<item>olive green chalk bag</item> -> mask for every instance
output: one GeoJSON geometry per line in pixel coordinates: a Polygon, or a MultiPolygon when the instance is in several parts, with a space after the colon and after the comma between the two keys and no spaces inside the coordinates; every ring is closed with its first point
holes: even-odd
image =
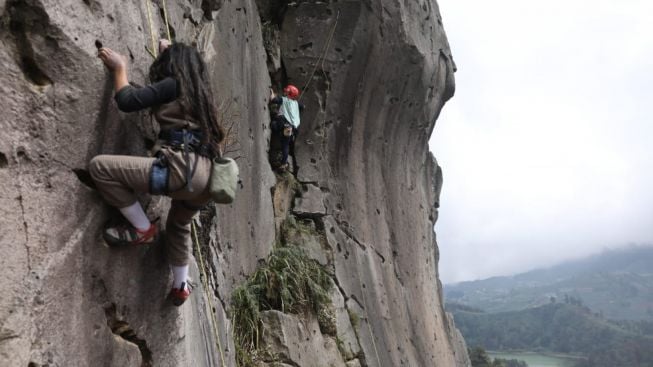
{"type": "Polygon", "coordinates": [[[215,202],[222,204],[229,204],[234,201],[236,194],[237,186],[239,179],[239,170],[237,164],[233,159],[224,157],[217,157],[212,160],[211,176],[209,186],[210,195],[215,202]]]}

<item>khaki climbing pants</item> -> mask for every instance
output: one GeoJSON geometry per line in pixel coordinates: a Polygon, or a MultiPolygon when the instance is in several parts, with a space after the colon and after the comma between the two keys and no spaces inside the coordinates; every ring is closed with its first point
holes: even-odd
{"type": "MultiPolygon", "coordinates": [[[[208,185],[211,171],[211,159],[190,153],[190,160],[191,167],[195,165],[195,160],[199,159],[191,182],[192,192],[188,191],[186,185],[186,165],[181,152],[177,152],[165,147],[162,152],[167,158],[169,167],[168,196],[172,198],[171,206],[167,216],[165,243],[169,262],[175,266],[187,265],[191,248],[190,229],[192,217],[210,200],[208,185]]],[[[150,175],[155,158],[114,155],[100,155],[93,158],[89,165],[89,172],[96,184],[97,188],[109,205],[119,208],[123,208],[134,204],[137,200],[136,193],[149,193],[150,175]]]]}

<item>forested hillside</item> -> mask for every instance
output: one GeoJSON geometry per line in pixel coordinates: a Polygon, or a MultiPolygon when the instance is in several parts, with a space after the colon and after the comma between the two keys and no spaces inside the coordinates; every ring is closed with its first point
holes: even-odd
{"type": "Polygon", "coordinates": [[[489,350],[521,350],[573,354],[587,357],[579,362],[579,367],[626,367],[653,366],[653,323],[646,321],[612,322],[595,313],[575,298],[568,298],[566,302],[557,302],[525,310],[490,314],[469,307],[450,304],[446,307],[453,312],[456,324],[470,346],[481,346],[489,350]]]}
{"type": "Polygon", "coordinates": [[[488,312],[497,312],[514,311],[547,304],[552,300],[563,301],[565,297],[573,297],[582,300],[585,305],[609,319],[646,320],[653,320],[653,246],[649,247],[632,247],[625,249],[608,251],[585,259],[568,262],[546,269],[540,269],[512,276],[490,278],[485,280],[466,282],[445,286],[445,297],[448,302],[454,302],[480,308],[488,312]]]}

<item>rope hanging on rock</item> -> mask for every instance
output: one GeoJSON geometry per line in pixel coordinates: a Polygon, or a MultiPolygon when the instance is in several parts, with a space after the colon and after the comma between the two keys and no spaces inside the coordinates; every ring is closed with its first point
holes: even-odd
{"type": "Polygon", "coordinates": [[[330,32],[326,43],[322,53],[315,65],[309,78],[306,84],[301,90],[301,94],[297,101],[301,101],[304,94],[311,82],[317,70],[318,65],[320,65],[324,73],[324,63],[328,49],[335,33],[336,28],[338,23],[340,14],[340,10],[338,10],[335,22],[330,32]]]}
{"type": "Polygon", "coordinates": [[[149,0],[144,0],[147,13],[148,25],[152,43],[152,49],[150,49],[146,46],[145,45],[146,50],[150,53],[153,58],[157,58],[157,52],[156,41],[154,36],[152,20],[151,9],[151,1],[149,0]]]}
{"type": "MultiPolygon", "coordinates": [[[[151,8],[152,5],[151,0],[144,0],[147,13],[148,26],[152,43],[152,50],[145,45],[145,48],[150,54],[153,58],[157,58],[158,54],[158,48],[156,44],[156,39],[153,27],[151,8]]],[[[169,42],[172,42],[171,37],[170,28],[168,18],[168,14],[165,0],[162,0],[162,6],[164,17],[167,38],[169,42]]]]}
{"type": "Polygon", "coordinates": [[[214,312],[215,310],[212,303],[211,299],[211,295],[208,289],[208,279],[206,274],[204,265],[203,258],[197,235],[197,230],[195,224],[195,219],[191,223],[191,230],[193,234],[193,238],[197,254],[200,261],[199,267],[201,273],[202,283],[207,301],[209,305],[211,317],[212,325],[216,340],[216,344],[220,354],[221,364],[222,367],[225,367],[225,361],[224,356],[221,345],[218,324],[215,318],[214,312]]]}
{"type": "Polygon", "coordinates": [[[168,15],[166,5],[166,1],[164,0],[162,0],[162,4],[164,15],[164,17],[166,29],[167,38],[169,42],[172,42],[171,37],[169,24],[168,19],[168,15]]]}

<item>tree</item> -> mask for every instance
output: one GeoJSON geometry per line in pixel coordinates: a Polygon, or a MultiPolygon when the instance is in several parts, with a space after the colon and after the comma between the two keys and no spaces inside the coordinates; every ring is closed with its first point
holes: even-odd
{"type": "Polygon", "coordinates": [[[528,367],[528,365],[525,361],[521,360],[513,359],[500,359],[498,358],[494,360],[494,366],[499,367],[528,367]]]}
{"type": "Polygon", "coordinates": [[[472,367],[494,367],[492,363],[490,358],[482,347],[476,347],[467,350],[468,351],[472,367]]]}

